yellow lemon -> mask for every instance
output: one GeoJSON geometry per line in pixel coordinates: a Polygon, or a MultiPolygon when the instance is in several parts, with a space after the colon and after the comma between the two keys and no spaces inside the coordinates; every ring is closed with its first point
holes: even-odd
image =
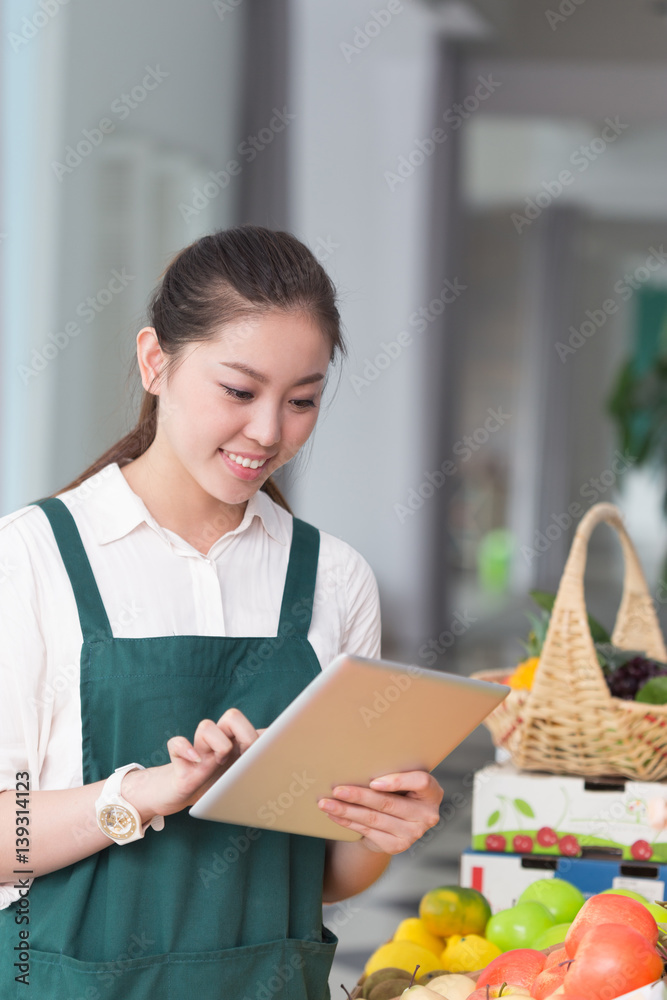
{"type": "Polygon", "coordinates": [[[494,944],[481,936],[474,934],[464,936],[452,935],[447,941],[446,946],[441,955],[441,966],[452,973],[462,973],[475,971],[484,967],[501,953],[500,949],[494,944]]]}
{"type": "Polygon", "coordinates": [[[390,967],[402,969],[412,974],[418,964],[419,968],[419,975],[442,968],[440,960],[433,952],[422,946],[411,941],[402,940],[390,942],[379,947],[370,957],[363,971],[368,975],[380,969],[390,967]]]}
{"type": "Polygon", "coordinates": [[[443,939],[431,933],[419,917],[404,919],[398,926],[394,934],[393,941],[405,940],[413,942],[428,949],[437,955],[441,954],[445,943],[443,939]]]}

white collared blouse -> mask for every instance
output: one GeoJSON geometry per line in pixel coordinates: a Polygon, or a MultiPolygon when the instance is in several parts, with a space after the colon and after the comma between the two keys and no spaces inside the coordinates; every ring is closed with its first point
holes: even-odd
{"type": "MultiPolygon", "coordinates": [[[[267,636],[276,635],[291,542],[292,516],[260,490],[249,499],[241,524],[214,541],[206,555],[157,523],[114,461],[75,489],[58,494],[74,516],[115,637],[135,638],[168,635],[267,636]]],[[[0,791],[14,789],[16,772],[29,771],[32,790],[61,789],[82,786],[81,707],[79,689],[79,662],[83,640],[74,595],[48,519],[40,507],[28,505],[0,518],[0,791]]],[[[308,636],[323,670],[340,651],[370,657],[380,656],[380,606],[376,579],[366,560],[346,542],[322,530],[312,618],[308,636]]],[[[18,891],[9,884],[0,884],[0,909],[18,898],[18,891]]]]}

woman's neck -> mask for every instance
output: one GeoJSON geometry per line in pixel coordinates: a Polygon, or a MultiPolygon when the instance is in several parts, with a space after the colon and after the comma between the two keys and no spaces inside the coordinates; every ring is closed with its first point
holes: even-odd
{"type": "Polygon", "coordinates": [[[239,526],[245,513],[247,501],[239,504],[226,504],[203,492],[189,476],[169,475],[160,469],[160,463],[152,460],[147,451],[138,458],[122,467],[121,471],[131,489],[138,495],[157,523],[176,534],[205,555],[220,537],[239,526]]]}

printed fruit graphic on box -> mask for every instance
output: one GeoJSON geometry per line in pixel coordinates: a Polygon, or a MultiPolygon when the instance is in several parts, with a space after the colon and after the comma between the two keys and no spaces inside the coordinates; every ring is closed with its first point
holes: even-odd
{"type": "Polygon", "coordinates": [[[580,857],[584,848],[609,848],[621,852],[621,858],[636,861],[667,861],[667,829],[655,829],[649,823],[649,802],[667,796],[667,783],[617,780],[613,782],[563,775],[550,775],[533,772],[520,772],[510,762],[490,765],[476,773],[474,781],[472,819],[472,848],[477,851],[553,855],[580,857]]]}

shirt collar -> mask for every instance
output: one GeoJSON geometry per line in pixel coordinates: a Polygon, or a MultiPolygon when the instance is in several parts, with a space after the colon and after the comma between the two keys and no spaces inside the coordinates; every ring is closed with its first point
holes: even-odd
{"type": "MultiPolygon", "coordinates": [[[[99,544],[105,544],[123,537],[144,521],[163,534],[164,530],[155,520],[141,499],[132,489],[123,475],[117,462],[112,462],[70,493],[70,505],[85,504],[92,514],[92,527],[99,544]]],[[[235,535],[247,530],[256,515],[267,533],[282,545],[288,544],[288,530],[281,510],[264,491],[259,490],[248,500],[242,521],[237,527],[223,536],[235,535]]]]}

